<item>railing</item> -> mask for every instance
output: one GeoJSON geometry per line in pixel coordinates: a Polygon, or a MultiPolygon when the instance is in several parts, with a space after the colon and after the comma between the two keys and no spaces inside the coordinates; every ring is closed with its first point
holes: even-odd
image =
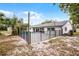
{"type": "MultiPolygon", "coordinates": [[[[30,32],[30,35],[31,43],[37,43],[48,39],[52,38],[56,36],[60,36],[61,35],[61,31],[56,31],[56,34],[55,31],[47,31],[45,32],[30,32]]],[[[20,36],[28,42],[29,40],[28,39],[29,35],[28,37],[28,32],[22,31],[24,32],[21,32],[20,36]]]]}

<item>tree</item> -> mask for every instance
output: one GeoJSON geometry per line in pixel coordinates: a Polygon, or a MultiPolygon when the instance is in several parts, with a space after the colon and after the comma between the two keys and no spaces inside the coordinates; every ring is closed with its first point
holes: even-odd
{"type": "Polygon", "coordinates": [[[0,13],[0,22],[1,26],[6,25],[7,26],[11,26],[12,28],[12,35],[14,35],[19,34],[20,30],[20,28],[23,22],[22,23],[22,19],[18,19],[15,15],[11,18],[5,16],[5,15],[6,14],[0,13]]]}
{"type": "Polygon", "coordinates": [[[77,3],[61,3],[60,5],[59,3],[59,7],[62,8],[60,9],[66,13],[68,13],[70,17],[70,21],[71,19],[75,25],[76,24],[79,23],[79,4],[77,3]]]}
{"type": "Polygon", "coordinates": [[[5,15],[4,14],[0,12],[0,24],[3,24],[4,22],[5,15]]]}
{"type": "Polygon", "coordinates": [[[0,13],[0,24],[10,25],[10,18],[6,17],[4,13],[0,13]]]}
{"type": "Polygon", "coordinates": [[[28,25],[27,23],[23,24],[22,23],[21,29],[27,31],[28,25]]]}
{"type": "Polygon", "coordinates": [[[14,35],[18,34],[18,29],[19,23],[18,22],[18,18],[14,15],[12,19],[10,20],[12,29],[12,35],[14,35]]]}
{"type": "Polygon", "coordinates": [[[59,6],[62,11],[66,13],[70,16],[70,20],[72,20],[73,27],[73,29],[75,24],[79,24],[79,3],[60,3],[59,6]]]}

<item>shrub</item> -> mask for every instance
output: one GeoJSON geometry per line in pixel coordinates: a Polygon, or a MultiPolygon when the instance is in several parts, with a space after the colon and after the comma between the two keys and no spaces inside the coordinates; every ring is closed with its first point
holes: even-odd
{"type": "Polygon", "coordinates": [[[73,31],[71,29],[69,32],[70,37],[71,36],[73,35],[73,31]]]}

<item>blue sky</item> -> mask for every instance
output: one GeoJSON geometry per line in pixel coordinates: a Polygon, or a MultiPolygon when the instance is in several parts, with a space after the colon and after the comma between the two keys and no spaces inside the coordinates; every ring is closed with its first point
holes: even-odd
{"type": "Polygon", "coordinates": [[[51,3],[24,3],[26,4],[22,3],[24,4],[20,3],[15,3],[11,4],[13,3],[6,4],[2,4],[4,3],[0,4],[0,12],[6,13],[4,14],[8,17],[12,17],[13,15],[14,14],[20,18],[23,18],[25,23],[27,22],[27,13],[29,10],[32,16],[31,17],[31,24],[37,24],[42,22],[46,20],[46,19],[51,20],[60,20],[58,21],[64,20],[68,20],[68,18],[69,18],[67,14],[61,11],[58,5],[59,4],[54,5],[51,3]]]}

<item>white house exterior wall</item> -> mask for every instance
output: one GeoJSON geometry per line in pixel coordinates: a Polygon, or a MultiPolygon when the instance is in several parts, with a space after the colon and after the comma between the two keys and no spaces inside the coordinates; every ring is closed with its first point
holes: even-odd
{"type": "Polygon", "coordinates": [[[45,26],[44,31],[47,31],[47,28],[45,26]]]}
{"type": "Polygon", "coordinates": [[[30,32],[33,32],[33,28],[30,28],[30,32]]]}
{"type": "Polygon", "coordinates": [[[61,30],[61,27],[55,27],[55,30],[61,30]]]}
{"type": "MultiPolygon", "coordinates": [[[[55,27],[55,30],[61,30],[61,28],[59,27],[55,27]]],[[[49,27],[44,27],[44,31],[47,31],[47,28],[49,27]]],[[[33,32],[33,28],[32,29],[31,27],[30,32],[33,32]]]]}
{"type": "Polygon", "coordinates": [[[71,26],[70,22],[68,22],[62,27],[63,31],[62,30],[63,34],[69,33],[70,30],[72,30],[72,24],[71,26]],[[67,30],[65,32],[65,28],[66,26],[67,30]]]}

